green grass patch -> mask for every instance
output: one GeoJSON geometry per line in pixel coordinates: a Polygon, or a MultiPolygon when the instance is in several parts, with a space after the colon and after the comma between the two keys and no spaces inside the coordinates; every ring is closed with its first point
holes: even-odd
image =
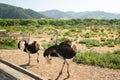
{"type": "Polygon", "coordinates": [[[86,52],[84,53],[78,53],[73,59],[74,62],[79,63],[91,65],[103,67],[106,67],[116,69],[120,69],[120,54],[112,54],[115,52],[111,53],[106,53],[102,54],[95,52],[86,52]]]}
{"type": "Polygon", "coordinates": [[[120,43],[120,39],[119,38],[113,39],[109,39],[101,38],[101,39],[100,43],[98,40],[92,39],[84,39],[79,41],[80,44],[85,44],[87,48],[88,46],[88,48],[95,47],[103,46],[114,47],[115,45],[119,45],[120,43]]]}
{"type": "Polygon", "coordinates": [[[120,45],[120,37],[116,38],[115,37],[114,44],[116,45],[120,45]]]}
{"type": "Polygon", "coordinates": [[[116,54],[119,54],[120,56],[120,50],[117,50],[112,53],[116,54]]]}
{"type": "Polygon", "coordinates": [[[4,39],[0,40],[0,49],[16,49],[17,47],[17,40],[16,39],[6,38],[8,39],[4,39]]]}
{"type": "Polygon", "coordinates": [[[81,44],[87,44],[85,45],[89,48],[92,47],[96,47],[100,46],[100,42],[98,40],[92,39],[84,39],[79,42],[81,44]]]}
{"type": "Polygon", "coordinates": [[[108,39],[102,44],[101,45],[103,46],[114,47],[114,39],[108,39]]]}

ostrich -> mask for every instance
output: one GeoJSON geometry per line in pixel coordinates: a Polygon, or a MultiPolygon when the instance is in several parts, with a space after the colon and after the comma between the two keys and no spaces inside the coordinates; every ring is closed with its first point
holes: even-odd
{"type": "MultiPolygon", "coordinates": [[[[70,74],[69,73],[69,64],[66,59],[70,59],[74,57],[76,55],[76,51],[77,49],[75,45],[72,46],[72,42],[69,40],[65,40],[67,41],[62,42],[58,45],[56,42],[55,45],[48,47],[44,52],[44,56],[46,59],[48,63],[52,63],[50,61],[52,60],[48,57],[50,56],[53,57],[53,56],[62,58],[64,60],[61,71],[60,72],[57,78],[55,79],[58,79],[62,73],[62,71],[66,62],[67,66],[67,74],[68,74],[67,78],[69,78],[70,74]]],[[[57,40],[56,41],[57,43],[57,40]]]]}
{"type": "Polygon", "coordinates": [[[24,46],[23,51],[27,53],[28,53],[29,58],[27,66],[28,65],[30,65],[30,58],[31,58],[30,54],[34,54],[37,53],[37,63],[39,63],[39,58],[38,60],[39,56],[38,50],[40,50],[40,44],[37,43],[37,41],[33,41],[33,43],[29,44],[28,43],[26,40],[22,40],[18,42],[18,48],[21,49],[21,44],[24,43],[24,46]]]}

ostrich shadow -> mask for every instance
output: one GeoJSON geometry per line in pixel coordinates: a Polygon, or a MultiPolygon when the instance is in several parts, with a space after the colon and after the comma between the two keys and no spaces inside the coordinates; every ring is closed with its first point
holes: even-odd
{"type": "MultiPolygon", "coordinates": [[[[58,80],[62,74],[63,73],[59,74],[58,75],[55,80],[58,80]]],[[[70,75],[69,75],[62,80],[66,80],[69,79],[70,75]]]]}
{"type": "Polygon", "coordinates": [[[18,65],[21,67],[25,69],[30,68],[36,66],[34,65],[29,65],[27,62],[26,64],[18,65]]]}

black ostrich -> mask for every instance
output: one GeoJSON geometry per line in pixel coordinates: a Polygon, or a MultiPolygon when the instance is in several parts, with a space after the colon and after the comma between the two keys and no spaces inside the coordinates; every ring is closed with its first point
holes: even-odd
{"type": "Polygon", "coordinates": [[[26,40],[22,40],[18,42],[18,47],[20,50],[22,45],[20,44],[24,43],[23,48],[24,46],[23,51],[27,53],[28,53],[29,58],[27,66],[28,65],[30,65],[30,58],[31,58],[30,54],[34,54],[37,53],[37,63],[39,63],[39,58],[38,60],[39,56],[38,50],[40,50],[40,44],[37,43],[37,41],[33,41],[33,43],[29,44],[28,43],[26,40]]]}
{"type": "MultiPolygon", "coordinates": [[[[67,41],[62,42],[58,45],[56,42],[55,45],[51,46],[44,51],[44,56],[46,59],[48,63],[52,63],[50,61],[52,60],[48,57],[50,56],[53,57],[53,56],[62,58],[64,60],[62,68],[57,78],[55,79],[57,80],[60,76],[62,73],[62,71],[66,62],[67,66],[67,74],[68,74],[67,78],[69,78],[70,74],[69,73],[69,64],[66,59],[70,59],[74,57],[76,55],[76,51],[77,49],[75,45],[72,46],[72,42],[69,40],[65,40],[67,41]]],[[[57,43],[57,40],[56,41],[57,43]]]]}

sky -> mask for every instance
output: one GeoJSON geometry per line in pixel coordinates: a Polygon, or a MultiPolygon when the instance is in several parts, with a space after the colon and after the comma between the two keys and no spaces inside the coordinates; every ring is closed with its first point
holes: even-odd
{"type": "Polygon", "coordinates": [[[0,3],[10,4],[11,5],[21,7],[27,9],[31,9],[37,11],[43,11],[55,9],[66,12],[69,11],[79,12],[90,11],[102,11],[116,13],[120,13],[120,0],[0,0],[0,3]]]}

